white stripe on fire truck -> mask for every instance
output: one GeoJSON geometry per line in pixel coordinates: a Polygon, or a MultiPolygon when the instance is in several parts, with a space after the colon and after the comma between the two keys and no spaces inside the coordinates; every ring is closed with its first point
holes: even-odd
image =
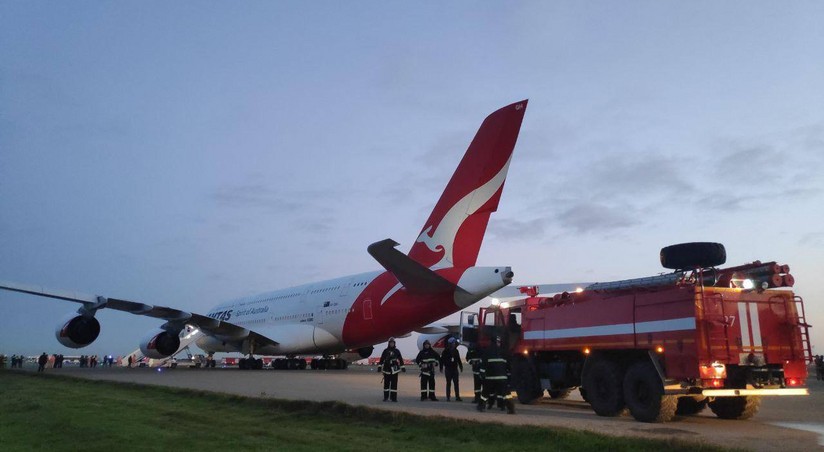
{"type": "Polygon", "coordinates": [[[750,347],[751,345],[750,335],[749,328],[749,321],[747,315],[746,303],[740,302],[738,305],[739,323],[741,331],[741,338],[743,347],[750,347]]]}
{"type": "Polygon", "coordinates": [[[683,318],[654,321],[599,326],[537,331],[527,331],[524,335],[524,339],[528,340],[547,339],[555,339],[577,337],[617,335],[622,334],[666,332],[668,331],[689,330],[695,329],[695,317],[687,317],[683,318]]]}
{"type": "Polygon", "coordinates": [[[756,347],[762,347],[762,341],[760,329],[760,324],[758,311],[758,307],[757,303],[748,303],[749,305],[750,320],[753,334],[753,345],[756,347]]]}

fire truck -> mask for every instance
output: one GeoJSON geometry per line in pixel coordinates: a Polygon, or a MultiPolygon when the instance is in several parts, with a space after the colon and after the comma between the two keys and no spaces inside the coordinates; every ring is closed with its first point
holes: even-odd
{"type": "Polygon", "coordinates": [[[660,251],[663,266],[676,271],[652,277],[592,284],[581,290],[542,297],[533,286],[521,288],[526,298],[461,313],[460,339],[469,346],[485,347],[498,336],[511,355],[512,385],[521,403],[534,403],[546,393],[552,398],[565,398],[575,387],[599,416],[617,416],[627,410],[636,420],[644,422],[667,422],[677,415],[694,415],[708,406],[717,417],[727,419],[748,419],[757,412],[762,396],[784,396],[805,395],[806,364],[812,357],[803,301],[789,288],[795,283],[787,265],[758,261],[736,267],[716,268],[727,260],[723,245],[706,241],[668,246],[660,251]]]}

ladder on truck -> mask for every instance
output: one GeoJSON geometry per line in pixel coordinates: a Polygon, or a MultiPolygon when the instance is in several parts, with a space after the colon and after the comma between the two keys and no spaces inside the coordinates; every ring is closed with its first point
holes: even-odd
{"type": "MultiPolygon", "coordinates": [[[[806,318],[804,305],[802,297],[796,295],[793,298],[792,302],[795,306],[796,318],[795,317],[796,326],[799,328],[801,336],[802,352],[803,358],[805,362],[812,362],[813,360],[809,330],[811,326],[807,323],[806,318]]],[[[792,352],[794,357],[796,355],[796,351],[793,348],[792,352]]],[[[793,344],[793,340],[789,343],[793,344]]]]}
{"type": "Polygon", "coordinates": [[[710,296],[706,296],[702,287],[700,291],[697,291],[697,295],[700,299],[704,324],[704,329],[707,346],[707,351],[713,360],[718,360],[722,362],[730,362],[731,358],[731,353],[729,339],[730,317],[725,310],[725,304],[722,294],[714,293],[710,296]],[[708,302],[717,302],[721,310],[721,314],[709,314],[707,307],[708,302]],[[721,333],[718,332],[719,328],[715,328],[716,325],[722,325],[721,333]],[[718,351],[723,351],[723,358],[721,355],[718,351]]]}

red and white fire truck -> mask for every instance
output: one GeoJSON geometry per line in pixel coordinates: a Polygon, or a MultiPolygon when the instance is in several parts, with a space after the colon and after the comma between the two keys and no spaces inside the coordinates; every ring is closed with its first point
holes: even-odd
{"type": "Polygon", "coordinates": [[[512,384],[521,403],[531,403],[542,397],[545,389],[551,398],[562,398],[578,387],[582,395],[599,416],[617,416],[626,409],[640,422],[665,422],[677,415],[695,414],[708,406],[720,419],[747,419],[757,412],[761,396],[806,395],[805,381],[811,352],[802,299],[789,290],[794,281],[786,265],[759,262],[728,268],[714,268],[727,260],[722,244],[702,242],[675,245],[661,249],[662,264],[676,272],[645,278],[594,284],[576,292],[541,297],[533,287],[521,288],[527,298],[480,309],[479,313],[462,312],[461,339],[466,344],[484,347],[498,335],[512,355],[512,384]]]}

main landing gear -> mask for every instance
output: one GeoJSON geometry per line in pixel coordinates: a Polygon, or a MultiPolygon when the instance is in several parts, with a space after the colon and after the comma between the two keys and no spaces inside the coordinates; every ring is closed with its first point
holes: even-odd
{"type": "Polygon", "coordinates": [[[259,358],[254,358],[251,354],[246,358],[241,358],[238,362],[238,368],[242,370],[259,370],[263,369],[263,360],[259,358]]]}
{"type": "Polygon", "coordinates": [[[305,359],[296,357],[293,355],[287,355],[287,358],[278,358],[273,360],[271,364],[271,368],[278,370],[301,370],[306,369],[307,363],[305,359]]]}
{"type": "Polygon", "coordinates": [[[326,355],[321,358],[313,358],[310,365],[312,369],[326,370],[327,369],[338,369],[343,370],[348,368],[348,363],[346,360],[336,357],[326,355]]]}

